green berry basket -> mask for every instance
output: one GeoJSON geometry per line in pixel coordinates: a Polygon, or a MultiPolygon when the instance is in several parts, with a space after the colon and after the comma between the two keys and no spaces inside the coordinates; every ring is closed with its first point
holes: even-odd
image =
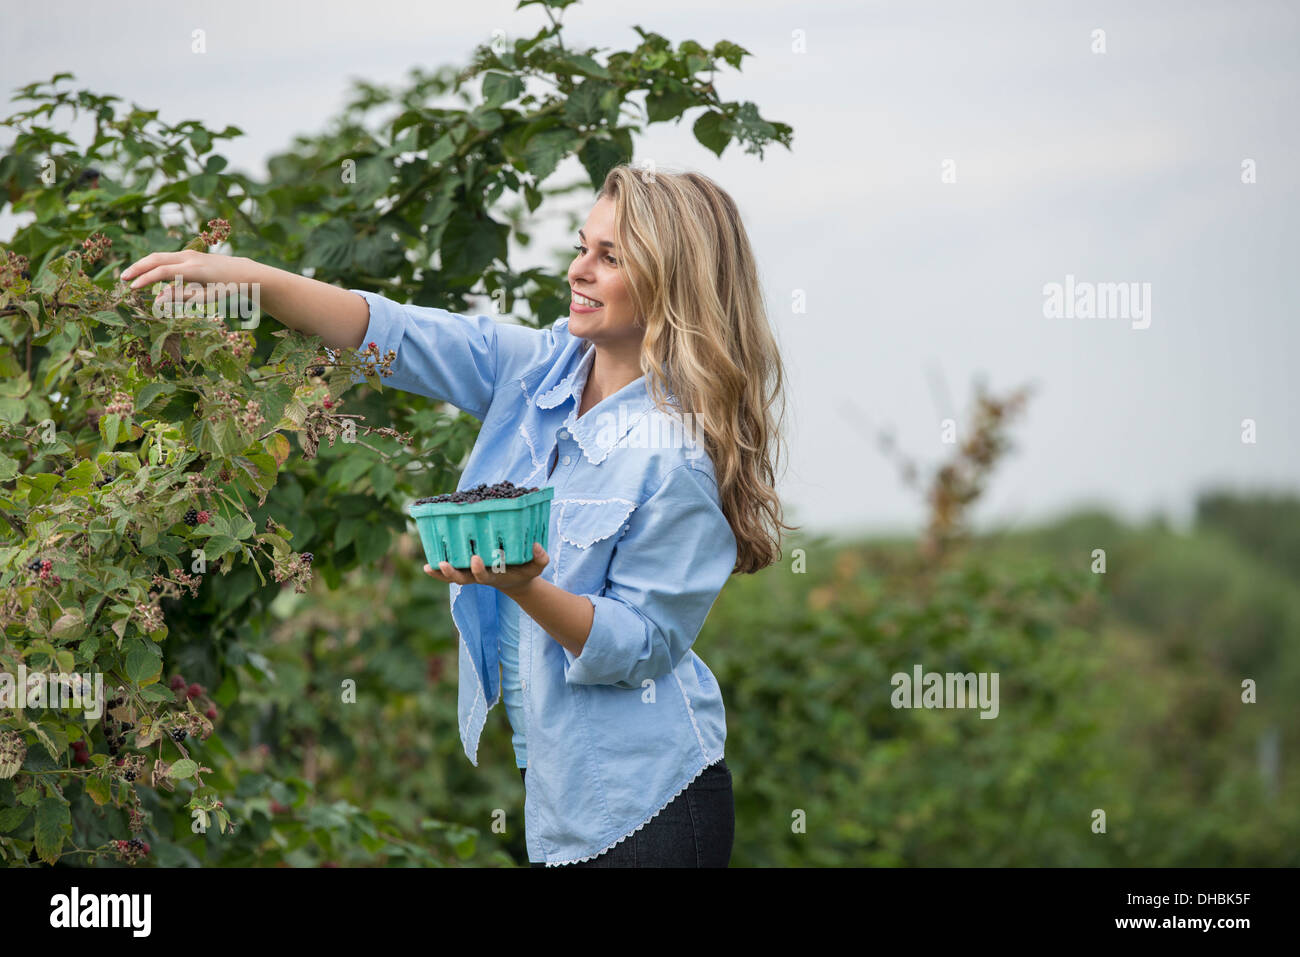
{"type": "Polygon", "coordinates": [[[415,520],[428,564],[436,569],[441,561],[448,561],[454,569],[468,570],[471,566],[471,557],[477,553],[490,569],[502,549],[505,563],[509,565],[527,563],[533,559],[533,543],[538,542],[547,549],[551,502],[555,489],[549,486],[512,498],[493,499],[473,503],[435,502],[409,505],[408,512],[415,520]]]}

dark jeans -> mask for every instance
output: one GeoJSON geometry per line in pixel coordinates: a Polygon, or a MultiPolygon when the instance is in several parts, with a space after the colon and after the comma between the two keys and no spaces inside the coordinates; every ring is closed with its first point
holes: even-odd
{"type": "MultiPolygon", "coordinates": [[[[734,798],[731,773],[723,759],[706,769],[677,797],[640,829],[609,850],[590,860],[562,866],[580,867],[728,867],[734,838],[734,798]]],[[[544,862],[531,862],[530,867],[545,868],[544,862]]],[[[526,768],[520,768],[522,779],[526,782],[526,768]]]]}

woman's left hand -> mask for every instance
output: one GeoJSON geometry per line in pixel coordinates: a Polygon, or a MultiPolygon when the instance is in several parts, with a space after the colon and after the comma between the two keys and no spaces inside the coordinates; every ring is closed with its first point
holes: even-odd
{"type": "Polygon", "coordinates": [[[500,589],[508,595],[539,575],[549,562],[549,556],[540,544],[535,542],[533,548],[534,559],[528,563],[505,566],[500,572],[486,565],[478,554],[472,556],[470,570],[456,569],[444,560],[436,569],[427,564],[422,569],[430,576],[447,583],[489,585],[500,589]]]}

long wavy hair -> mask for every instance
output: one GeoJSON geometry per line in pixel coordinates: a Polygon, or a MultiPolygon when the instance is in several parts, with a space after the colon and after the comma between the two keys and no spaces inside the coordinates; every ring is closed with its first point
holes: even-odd
{"type": "Polygon", "coordinates": [[[779,560],[781,530],[799,527],[785,524],[774,481],[784,445],[781,429],[785,417],[784,370],[759,283],[755,259],[737,207],[731,197],[707,176],[691,172],[642,171],[623,164],[610,170],[599,193],[615,204],[615,239],[630,296],[646,328],[639,362],[655,406],[668,413],[668,391],[678,400],[678,411],[691,413],[692,429],[710,455],[718,481],[721,506],[737,540],[737,561],[732,573],[753,573],[779,560]]]}

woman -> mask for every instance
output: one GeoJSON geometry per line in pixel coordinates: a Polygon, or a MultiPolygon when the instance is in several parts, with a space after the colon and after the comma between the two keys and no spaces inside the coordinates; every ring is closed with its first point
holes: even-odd
{"type": "Polygon", "coordinates": [[[249,261],[189,252],[148,255],[122,273],[136,288],[157,281],[258,282],[262,310],[332,348],[394,351],[390,386],[452,403],[483,422],[458,488],[501,482],[554,486],[548,554],[538,542],[528,564],[488,568],[476,554],[469,570],[424,566],[426,573],[450,585],[451,612],[459,632],[459,722],[464,751],[473,765],[487,712],[504,698],[525,791],[525,836],[531,866],[728,866],[734,836],[733,782],[723,757],[726,718],[717,680],[691,647],[728,576],[760,570],[780,558],[781,505],[773,487],[780,435],[772,410],[782,399],[783,367],[767,320],[751,248],[733,200],[702,174],[644,173],[621,165],[610,172],[582,230],[569,273],[571,315],[545,330],[395,302],[372,292],[340,288],[249,261]]]}

